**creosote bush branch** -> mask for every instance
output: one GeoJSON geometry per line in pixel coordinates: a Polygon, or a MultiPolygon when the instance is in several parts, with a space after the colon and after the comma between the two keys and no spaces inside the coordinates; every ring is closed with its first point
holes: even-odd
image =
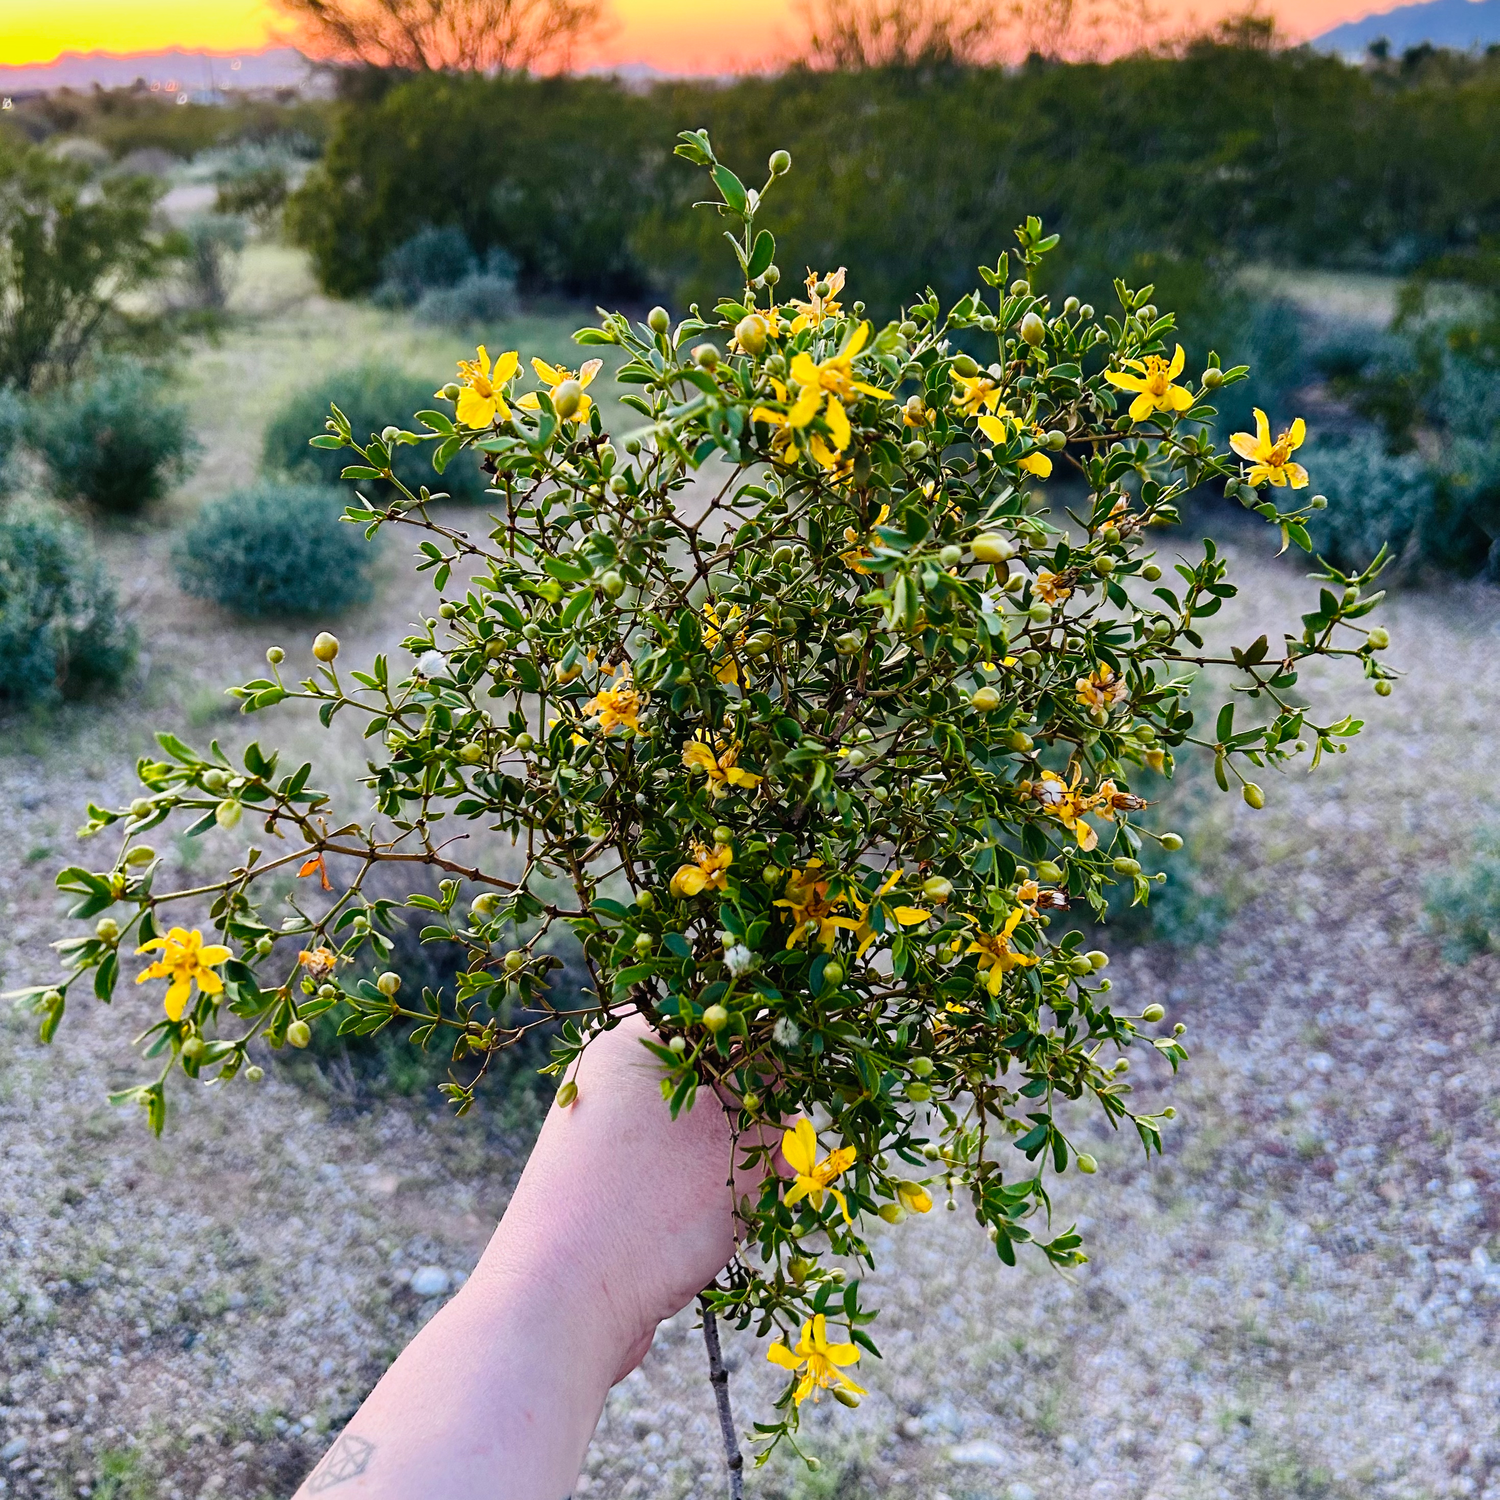
{"type": "Polygon", "coordinates": [[[1213,443],[1213,395],[1246,369],[1186,371],[1171,316],[1122,283],[1113,314],[1033,290],[1054,241],[1033,218],[955,307],[924,291],[878,330],[846,296],[844,270],[814,274],[786,301],[761,200],[791,163],[778,151],[762,189],[746,188],[695,131],[677,151],[709,173],[741,276],[739,290],[676,324],[658,307],[641,325],[609,313],[576,340],[616,351],[636,429],[611,439],[589,390],[599,359],[574,371],[481,348],[411,426],[362,437],[335,407],[316,447],[353,453],[345,477],[380,489],[345,514],[368,532],[412,527],[441,603],[392,658],[347,669],[332,635],[318,636],[311,675],[289,683],[273,647],[268,675],[235,689],[248,713],[295,701],[358,719],[371,748],[369,821],[341,819],[304,764],[289,772],[257,744],[237,762],[164,734],[129,807],[90,806],[86,831],[119,838],[103,867],[60,874],[90,932],[58,943],[66,976],[22,993],[50,1038],[80,986],[109,1001],[130,950],[151,954],[140,981],[166,980],[165,1005],[141,1038],[158,1077],[115,1097],[140,1102],[159,1131],[171,1079],[258,1077],[250,1044],[305,1046],[312,1017],[337,1008],[346,1034],[415,1022],[414,1042],[451,1050],[450,1098],[462,1113],[490,1062],[536,1024],[561,1025],[550,1067],[564,1109],[578,1096],[572,1073],[590,1039],[635,1013],[650,1020],[665,1109],[728,1108],[741,1161],[761,1186],[738,1202],[739,1250],[705,1306],[761,1337],[788,1380],[772,1420],[755,1423],[763,1454],[795,1435],[805,1398],[860,1399],[853,1366],[877,1350],[858,1269],[874,1264],[866,1229],[963,1203],[1009,1265],[1026,1243],[1063,1268],[1086,1258],[1077,1230],[1051,1224],[1048,1175],[1097,1167],[1068,1135],[1062,1102],[1086,1099],[1157,1152],[1166,1118],[1132,1108],[1128,1053],[1150,1047],[1175,1069],[1187,1054],[1159,1004],[1129,1015],[1112,1008],[1106,958],[1065,928],[1070,907],[1102,914],[1112,884],[1147,902],[1153,862],[1182,841],[1141,828],[1132,778],[1145,765],[1167,775],[1187,745],[1212,757],[1219,785],[1263,805],[1255,774],[1342,750],[1361,723],[1306,702],[1298,680],[1308,658],[1342,658],[1389,692],[1373,577],[1321,569],[1318,602],[1280,641],[1210,649],[1204,627],[1236,591],[1218,546],[1164,568],[1151,544],[1190,490],[1219,484],[1305,549],[1309,478],[1294,459],[1302,425],[1213,443]],[[398,973],[353,980],[355,960],[386,961],[397,902],[365,891],[372,870],[402,862],[440,872],[440,895],[412,894],[427,940],[460,943],[468,955],[450,990],[405,994],[398,973]],[[436,471],[474,449],[492,476],[497,520],[480,538],[445,523],[394,471],[402,447],[430,448],[436,471]],[[170,822],[191,837],[249,816],[258,836],[236,867],[191,889],[162,892],[148,833],[170,822]],[[549,935],[562,926],[582,944],[593,990],[567,1004],[548,996],[549,935]],[[465,845],[480,829],[510,836],[525,858],[503,879],[465,845]],[[1206,718],[1192,704],[1210,666],[1233,670],[1232,697],[1206,718]]]}

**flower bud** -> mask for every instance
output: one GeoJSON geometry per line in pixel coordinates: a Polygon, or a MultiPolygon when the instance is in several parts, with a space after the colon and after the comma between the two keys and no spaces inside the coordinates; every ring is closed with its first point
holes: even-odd
{"type": "Polygon", "coordinates": [[[784,175],[790,170],[791,162],[790,154],[784,149],[778,149],[771,154],[768,164],[771,175],[776,176],[784,175]]]}
{"type": "Polygon", "coordinates": [[[905,1091],[907,1099],[916,1103],[922,1103],[930,1100],[932,1093],[931,1087],[924,1083],[916,1082],[906,1084],[905,1091]]]}
{"type": "Polygon", "coordinates": [[[1381,679],[1375,682],[1373,690],[1377,696],[1386,697],[1390,696],[1392,692],[1392,683],[1388,680],[1381,679]]]}
{"type": "Polygon", "coordinates": [[[680,1056],[687,1050],[687,1043],[685,1038],[681,1036],[674,1036],[667,1044],[670,1051],[680,1056]]]}
{"type": "Polygon", "coordinates": [[[1315,494],[1311,499],[1309,503],[1312,510],[1321,510],[1326,509],[1329,502],[1326,496],[1319,494],[1315,494]]]}
{"type": "Polygon", "coordinates": [[[220,802],[215,810],[215,820],[218,827],[225,830],[232,829],[240,821],[242,813],[242,806],[237,800],[227,799],[220,802]]]}
{"type": "Polygon", "coordinates": [[[1083,955],[1095,972],[1106,968],[1110,961],[1108,954],[1101,950],[1091,950],[1083,955]]]}
{"type": "Polygon", "coordinates": [[[1385,649],[1390,643],[1390,637],[1388,632],[1384,627],[1376,626],[1371,629],[1368,634],[1368,642],[1371,647],[1377,650],[1385,649]]]}
{"type": "Polygon", "coordinates": [[[578,411],[583,399],[583,388],[578,380],[570,378],[562,381],[552,388],[551,397],[553,407],[556,414],[560,419],[570,418],[578,411]]]}
{"type": "Polygon", "coordinates": [[[659,305],[652,308],[647,317],[647,325],[654,333],[663,335],[668,332],[671,322],[670,315],[664,307],[659,305]]]}
{"type": "Polygon", "coordinates": [[[1052,608],[1045,602],[1039,600],[1032,604],[1027,612],[1029,620],[1037,624],[1044,624],[1051,620],[1052,608]]]}
{"type": "Polygon", "coordinates": [[[864,639],[861,634],[854,632],[846,632],[836,637],[834,641],[836,652],[841,655],[851,656],[859,652],[864,644],[864,639]]]}
{"type": "Polygon", "coordinates": [[[922,1079],[930,1077],[934,1070],[934,1065],[931,1059],[925,1056],[919,1056],[913,1059],[910,1066],[913,1074],[922,1079]]]}
{"type": "Polygon", "coordinates": [[[761,1102],[760,1097],[752,1091],[744,1094],[741,1100],[741,1106],[745,1111],[753,1114],[759,1109],[761,1102]]]}
{"type": "Polygon", "coordinates": [[[1258,810],[1264,807],[1265,797],[1261,788],[1254,783],[1245,783],[1242,794],[1244,801],[1251,807],[1258,810]]]}
{"type": "Polygon", "coordinates": [[[143,867],[152,863],[156,857],[156,851],[149,845],[139,845],[129,850],[125,857],[125,865],[132,867],[143,867]]]}
{"type": "Polygon", "coordinates": [[[268,648],[265,654],[265,658],[270,665],[275,666],[280,664],[284,660],[285,656],[283,649],[278,646],[273,646],[268,648]]]}
{"type": "Polygon", "coordinates": [[[624,591],[626,585],[623,577],[618,571],[608,570],[599,578],[600,585],[606,595],[613,600],[619,598],[624,591]]]}
{"type": "Polygon", "coordinates": [[[908,1217],[907,1211],[897,1201],[880,1205],[878,1212],[881,1219],[891,1225],[898,1225],[908,1217]]]}
{"type": "Polygon", "coordinates": [[[507,952],[503,960],[504,970],[509,974],[514,974],[522,968],[526,961],[526,954],[521,950],[513,949],[507,952]]]}
{"type": "Polygon", "coordinates": [[[339,655],[340,644],[337,638],[328,632],[320,632],[315,638],[312,648],[312,653],[317,660],[326,664],[331,662],[339,655]]]}
{"type": "Polygon", "coordinates": [[[1113,860],[1112,867],[1115,873],[1132,877],[1141,873],[1141,865],[1137,860],[1127,857],[1118,857],[1113,860]]]}
{"type": "Polygon", "coordinates": [[[836,962],[829,962],[823,968],[823,984],[825,988],[837,989],[843,982],[846,977],[844,967],[836,962]]]}
{"type": "Polygon", "coordinates": [[[1091,1175],[1097,1172],[1098,1166],[1096,1159],[1091,1154],[1083,1153],[1077,1156],[1076,1161],[1078,1167],[1081,1172],[1091,1175]]]}
{"type": "Polygon", "coordinates": [[[299,1018],[292,1021],[288,1026],[286,1032],[286,1040],[292,1046],[300,1050],[305,1048],[309,1045],[311,1038],[311,1028],[306,1021],[299,1018]]]}
{"type": "Polygon", "coordinates": [[[1159,841],[1162,848],[1168,852],[1176,852],[1182,849],[1184,842],[1180,835],[1169,832],[1161,836],[1159,841]]]}
{"type": "Polygon", "coordinates": [[[245,1070],[244,1076],[248,1081],[253,1083],[261,1081],[264,1076],[264,1069],[258,1065],[252,1065],[245,1070]]]}
{"type": "Polygon", "coordinates": [[[1027,279],[1018,277],[1011,284],[1009,289],[1012,296],[1021,296],[1029,293],[1030,289],[1030,284],[1027,279]]]}
{"type": "Polygon", "coordinates": [[[1145,1008],[1142,1013],[1142,1020],[1148,1023],[1155,1023],[1160,1021],[1164,1018],[1165,1012],[1164,1007],[1158,1003],[1153,1003],[1145,1008]]]}
{"type": "Polygon", "coordinates": [[[952,369],[955,374],[966,379],[970,379],[978,375],[979,367],[976,361],[969,355],[961,353],[952,360],[952,369]]]}
{"type": "Polygon", "coordinates": [[[939,555],[940,562],[946,568],[955,567],[961,563],[963,555],[962,549],[958,545],[950,544],[942,548],[939,555]]]}
{"type": "Polygon", "coordinates": [[[699,367],[707,371],[712,371],[717,368],[720,357],[720,353],[716,346],[711,343],[704,343],[695,347],[692,351],[692,358],[699,367]]]}
{"type": "MultiPolygon", "coordinates": [[[[1012,730],[1006,737],[1005,743],[1010,750],[1022,754],[1030,752],[1034,747],[1034,741],[1030,736],[1019,730],[1012,730]]],[[[1029,666],[1037,663],[1024,663],[1029,666]]],[[[1030,655],[1037,655],[1037,653],[1026,653],[1030,655]]]]}
{"type": "Polygon", "coordinates": [[[274,939],[268,934],[264,934],[255,942],[254,949],[257,955],[263,957],[268,956],[274,949],[274,939]]]}
{"type": "Polygon", "coordinates": [[[382,994],[388,998],[393,998],[402,986],[402,977],[394,971],[386,971],[380,975],[377,981],[377,987],[382,994]]]}
{"type": "Polygon", "coordinates": [[[922,890],[925,898],[939,904],[945,903],[951,898],[953,891],[953,886],[951,881],[941,876],[933,875],[924,880],[922,890]]]}
{"type": "Polygon", "coordinates": [[[1211,391],[1215,390],[1222,386],[1224,379],[1223,370],[1216,366],[1210,366],[1203,371],[1202,382],[1205,389],[1211,391]]]}
{"type": "Polygon", "coordinates": [[[831,283],[825,279],[820,279],[813,284],[812,291],[812,296],[820,300],[829,298],[832,290],[831,283]]]}
{"type": "Polygon", "coordinates": [[[730,1021],[730,1015],[728,1011],[723,1005],[716,1003],[706,1008],[702,1017],[703,1023],[710,1032],[717,1034],[730,1021]]]}
{"type": "Polygon", "coordinates": [[[114,918],[104,917],[96,925],[96,936],[105,943],[116,943],[121,935],[121,929],[118,922],[114,918]]]}
{"type": "Polygon", "coordinates": [[[993,712],[1000,706],[1001,699],[999,693],[993,688],[985,686],[978,689],[971,695],[971,704],[976,711],[986,714],[993,712]]]}
{"type": "Polygon", "coordinates": [[[567,1109],[577,1100],[579,1090],[576,1082],[569,1080],[563,1084],[557,1093],[555,1101],[558,1108],[567,1109]]]}
{"type": "Polygon", "coordinates": [[[1063,870],[1053,861],[1044,859],[1038,862],[1036,870],[1036,879],[1053,884],[1059,883],[1063,878],[1063,870]]]}
{"type": "Polygon", "coordinates": [[[1153,563],[1148,563],[1141,570],[1141,575],[1144,580],[1151,582],[1158,581],[1162,575],[1162,571],[1159,566],[1153,563]]]}
{"type": "Polygon", "coordinates": [[[757,314],[751,314],[742,319],[735,327],[735,338],[742,350],[752,356],[759,356],[767,345],[768,329],[765,319],[757,314]]]}
{"type": "Polygon", "coordinates": [[[462,394],[462,387],[456,382],[448,382],[443,387],[441,393],[444,398],[451,402],[456,402],[462,394]]]}
{"type": "Polygon", "coordinates": [[[181,1046],[181,1055],[185,1058],[191,1060],[201,1056],[205,1048],[205,1044],[201,1036],[193,1035],[186,1039],[181,1046]]]}
{"type": "Polygon", "coordinates": [[[1020,331],[1022,339],[1030,346],[1034,348],[1042,344],[1046,335],[1046,326],[1043,320],[1035,311],[1027,313],[1022,321],[1020,331]]]}

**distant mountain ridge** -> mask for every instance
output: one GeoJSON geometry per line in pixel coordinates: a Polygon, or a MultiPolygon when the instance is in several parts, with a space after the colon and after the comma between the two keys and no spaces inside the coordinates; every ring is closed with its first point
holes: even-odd
{"type": "Polygon", "coordinates": [[[1500,43],[1500,0],[1429,0],[1425,3],[1411,4],[1342,25],[1315,38],[1311,44],[1319,50],[1349,55],[1362,55],[1371,43],[1384,36],[1395,54],[1425,42],[1437,47],[1466,50],[1500,43]]]}
{"type": "Polygon", "coordinates": [[[308,63],[294,48],[272,48],[257,52],[226,53],[194,52],[176,48],[153,53],[115,54],[106,52],[64,53],[51,63],[16,67],[0,67],[0,92],[15,93],[62,88],[88,89],[97,84],[105,88],[130,87],[138,78],[165,88],[169,83],[189,95],[211,90],[295,87],[307,81],[308,63]]]}

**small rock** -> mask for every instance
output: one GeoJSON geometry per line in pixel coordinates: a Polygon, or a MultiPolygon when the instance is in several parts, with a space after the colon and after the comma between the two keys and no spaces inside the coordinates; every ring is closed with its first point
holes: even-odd
{"type": "Polygon", "coordinates": [[[256,1450],[253,1442],[246,1440],[236,1445],[231,1451],[231,1457],[236,1460],[243,1460],[253,1456],[256,1450]]]}
{"type": "Polygon", "coordinates": [[[23,1436],[19,1436],[7,1442],[0,1450],[0,1461],[8,1461],[16,1458],[24,1454],[28,1446],[28,1439],[23,1436]]]}
{"type": "Polygon", "coordinates": [[[1005,1492],[1006,1500],[1036,1500],[1035,1491],[1028,1485],[1023,1482],[1015,1482],[1008,1486],[1005,1492]]]}
{"type": "Polygon", "coordinates": [[[900,1437],[909,1440],[915,1440],[921,1437],[922,1431],[922,1424],[919,1418],[908,1416],[899,1421],[896,1429],[900,1437]]]}
{"type": "Polygon", "coordinates": [[[1010,1461],[1008,1455],[996,1444],[983,1440],[976,1440],[956,1446],[949,1451],[950,1462],[963,1465],[998,1468],[1007,1466],[1010,1461]]]}
{"type": "Polygon", "coordinates": [[[1177,1462],[1184,1467],[1196,1467],[1202,1460],[1204,1456],[1204,1449],[1195,1442],[1183,1442],[1176,1447],[1174,1455],[1177,1462]]]}
{"type": "Polygon", "coordinates": [[[413,1292],[422,1297],[432,1297],[441,1295],[447,1292],[450,1283],[449,1272],[438,1266],[430,1265],[419,1268],[412,1275],[410,1284],[413,1292]]]}

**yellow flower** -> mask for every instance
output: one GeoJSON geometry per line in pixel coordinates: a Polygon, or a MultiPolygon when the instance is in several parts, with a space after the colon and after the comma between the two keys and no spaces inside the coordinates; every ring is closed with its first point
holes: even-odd
{"type": "MultiPolygon", "coordinates": [[[[807,450],[820,465],[829,470],[841,468],[840,456],[850,443],[852,432],[846,407],[861,393],[885,400],[895,400],[892,394],[855,378],[851,362],[870,338],[870,324],[865,320],[853,331],[842,350],[819,363],[806,350],[795,356],[790,371],[791,381],[801,389],[785,414],[765,407],[757,407],[751,412],[752,421],[762,421],[786,430],[787,462],[795,462],[800,455],[799,444],[805,434],[807,450]],[[820,415],[826,432],[809,430],[820,415]]],[[[786,401],[788,388],[772,382],[778,398],[786,401]]]]}
{"type": "Polygon", "coordinates": [[[519,353],[513,350],[497,357],[492,369],[486,346],[477,346],[475,361],[458,361],[461,389],[456,406],[456,417],[461,424],[474,428],[489,427],[497,418],[505,422],[511,415],[504,398],[503,388],[519,369],[519,353]]]}
{"type": "MultiPolygon", "coordinates": [[[[585,362],[576,374],[564,368],[551,365],[534,356],[531,362],[536,375],[553,391],[565,381],[576,380],[581,388],[587,388],[602,368],[603,360],[593,359],[585,362]]],[[[583,393],[576,409],[568,420],[579,422],[587,419],[592,407],[592,398],[583,393]]],[[[516,405],[530,412],[541,409],[537,393],[531,392],[519,398],[516,405]]]]}
{"type": "Polygon", "coordinates": [[[769,1346],[766,1356],[770,1362],[800,1375],[794,1394],[795,1403],[799,1406],[807,1396],[834,1386],[854,1394],[863,1395],[866,1391],[842,1372],[840,1367],[858,1363],[860,1350],[851,1343],[831,1345],[827,1342],[825,1314],[818,1314],[803,1324],[796,1349],[789,1349],[780,1339],[769,1346]]]}
{"type": "Polygon", "coordinates": [[[1059,603],[1068,598],[1073,590],[1061,585],[1061,576],[1045,569],[1040,569],[1033,585],[1033,593],[1049,604],[1059,603]]]}
{"type": "Polygon", "coordinates": [[[1143,421],[1158,411],[1177,413],[1185,412],[1193,406],[1193,397],[1187,389],[1172,383],[1185,366],[1185,356],[1182,346],[1178,344],[1170,364],[1160,356],[1150,355],[1141,360],[1127,361],[1127,367],[1137,373],[1106,371],[1106,379],[1119,388],[1138,393],[1128,413],[1133,421],[1143,421]]]}
{"type": "Polygon", "coordinates": [[[841,267],[836,271],[823,275],[809,270],[805,283],[809,300],[805,302],[790,300],[789,305],[798,310],[798,315],[792,322],[790,331],[794,335],[809,327],[819,328],[826,319],[837,317],[842,310],[841,304],[835,300],[844,287],[847,268],[841,267]],[[826,297],[819,297],[814,289],[821,280],[827,283],[828,291],[826,297]]]}
{"type": "MultiPolygon", "coordinates": [[[[703,606],[703,631],[705,646],[712,653],[723,636],[728,634],[734,621],[740,617],[741,612],[738,605],[732,605],[722,622],[719,618],[715,604],[708,603],[703,606]]],[[[733,655],[727,656],[716,671],[716,680],[725,685],[740,685],[740,674],[733,655]]],[[[746,638],[745,632],[741,630],[732,636],[731,643],[736,648],[743,644],[746,638]]]]}
{"type": "Polygon", "coordinates": [[[607,734],[617,727],[624,726],[633,731],[639,731],[638,717],[649,698],[637,689],[632,682],[630,663],[622,663],[617,669],[616,677],[608,686],[602,687],[584,707],[585,714],[598,717],[600,729],[607,734]]]}
{"type": "Polygon", "coordinates": [[[851,550],[840,555],[840,560],[853,571],[864,575],[872,571],[864,565],[864,561],[873,555],[867,544],[873,537],[874,527],[883,524],[889,515],[890,506],[883,504],[872,525],[870,537],[862,538],[859,532],[853,527],[846,528],[844,533],[845,539],[850,545],[851,550]]]}
{"type": "MultiPolygon", "coordinates": [[[[1028,430],[1039,437],[1044,436],[1044,429],[1033,423],[1028,426],[1012,415],[1007,408],[1001,407],[997,415],[980,414],[977,424],[982,432],[997,444],[1008,443],[1013,431],[1018,434],[1028,430]]],[[[1035,450],[1016,461],[1018,467],[1042,480],[1048,479],[1053,471],[1052,461],[1046,453],[1035,450]]]]}
{"type": "Polygon", "coordinates": [[[830,1185],[853,1164],[857,1154],[853,1147],[843,1147],[829,1154],[820,1164],[817,1160],[818,1144],[816,1130],[810,1121],[804,1118],[783,1132],[781,1147],[782,1155],[795,1174],[792,1186],[787,1190],[784,1201],[789,1207],[807,1197],[815,1210],[821,1211],[825,1194],[833,1196],[847,1224],[851,1222],[844,1194],[830,1185]]]}
{"type": "Polygon", "coordinates": [[[1107,711],[1129,697],[1129,690],[1123,679],[1108,665],[1101,665],[1087,676],[1077,679],[1075,685],[1077,698],[1080,703],[1091,709],[1103,708],[1107,711]]]}
{"type": "Polygon", "coordinates": [[[845,903],[842,896],[829,897],[830,881],[819,878],[821,860],[814,858],[809,860],[805,869],[791,874],[784,889],[784,899],[777,900],[774,905],[788,910],[793,930],[787,946],[794,949],[804,938],[816,936],[825,951],[831,950],[840,929],[856,931],[862,926],[859,921],[833,914],[845,903]]]}
{"type": "Polygon", "coordinates": [[[711,850],[702,844],[694,844],[693,849],[693,861],[680,866],[671,879],[669,889],[673,895],[680,898],[696,896],[706,889],[724,890],[727,885],[727,869],[732,862],[733,855],[732,848],[726,845],[717,845],[711,850]]]}
{"type": "Polygon", "coordinates": [[[230,948],[203,944],[201,931],[173,927],[165,937],[155,937],[139,947],[137,953],[161,949],[163,955],[147,967],[136,979],[138,984],[151,979],[169,978],[171,982],[166,992],[164,1004],[167,1015],[174,1022],[180,1020],[195,981],[203,994],[216,995],[223,992],[223,981],[212,969],[232,957],[230,948]]]}
{"type": "Polygon", "coordinates": [[[978,969],[982,975],[988,970],[987,989],[991,996],[997,996],[1002,986],[1004,975],[1013,968],[1035,965],[1039,960],[1034,956],[1012,950],[1010,939],[1024,914],[1022,908],[1018,907],[1010,912],[1001,930],[993,934],[977,933],[965,952],[978,955],[978,969]]]}
{"type": "Polygon", "coordinates": [[[1081,767],[1075,765],[1072,783],[1067,785],[1051,770],[1042,771],[1040,782],[1033,784],[1032,794],[1045,811],[1062,823],[1064,827],[1078,839],[1080,849],[1086,853],[1097,847],[1097,834],[1084,820],[1084,814],[1092,809],[1095,801],[1078,791],[1081,767]]]}
{"type": "Polygon", "coordinates": [[[1296,490],[1309,485],[1309,475],[1302,465],[1290,461],[1290,454],[1305,441],[1306,423],[1300,417],[1272,444],[1268,419],[1265,413],[1257,407],[1254,411],[1257,427],[1257,434],[1237,433],[1231,437],[1231,446],[1240,457],[1252,463],[1247,479],[1252,486],[1258,486],[1267,480],[1275,487],[1283,487],[1289,484],[1296,490]]]}
{"type": "Polygon", "coordinates": [[[931,1196],[923,1185],[917,1182],[901,1181],[895,1185],[899,1201],[908,1212],[923,1213],[930,1211],[932,1204],[931,1196]]]}
{"type": "Polygon", "coordinates": [[[691,771],[699,771],[707,774],[710,793],[716,798],[725,795],[731,786],[751,790],[763,780],[762,776],[745,770],[737,765],[740,747],[737,743],[726,745],[720,739],[711,747],[702,734],[684,743],[682,754],[683,765],[691,771]]]}
{"type": "Polygon", "coordinates": [[[952,378],[955,389],[952,398],[953,403],[966,416],[976,416],[986,409],[991,413],[1001,409],[1001,394],[996,381],[982,372],[971,377],[967,377],[955,374],[952,378]]]}

